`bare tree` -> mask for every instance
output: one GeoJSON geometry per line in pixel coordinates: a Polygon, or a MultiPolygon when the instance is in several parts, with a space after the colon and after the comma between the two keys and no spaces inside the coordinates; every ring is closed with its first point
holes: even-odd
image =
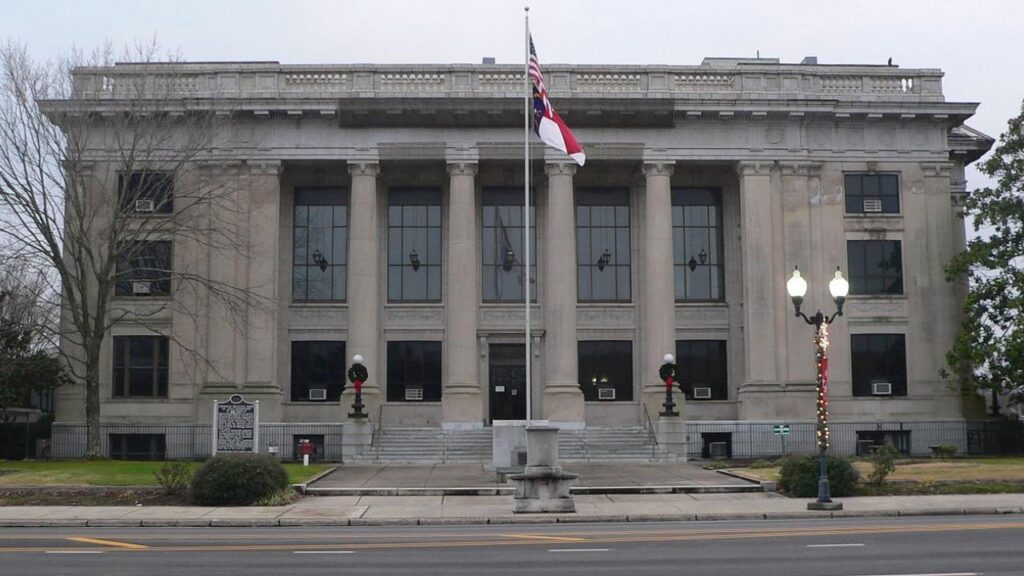
{"type": "Polygon", "coordinates": [[[244,258],[244,203],[234,179],[216,177],[221,171],[217,151],[229,147],[230,129],[212,107],[182,96],[182,88],[189,80],[173,62],[156,62],[153,47],[136,48],[122,58],[133,62],[113,67],[110,47],[86,57],[75,55],[59,62],[34,62],[23,47],[7,43],[0,48],[0,256],[35,269],[59,303],[60,321],[51,331],[73,377],[84,385],[88,457],[100,456],[100,386],[101,346],[113,326],[122,321],[153,328],[154,333],[166,334],[179,354],[196,358],[192,365],[199,365],[204,350],[198,330],[168,330],[169,312],[202,323],[212,300],[234,322],[244,323],[252,307],[268,308],[267,303],[245,286],[214,280],[205,263],[178,257],[172,264],[171,246],[202,246],[244,258]]]}

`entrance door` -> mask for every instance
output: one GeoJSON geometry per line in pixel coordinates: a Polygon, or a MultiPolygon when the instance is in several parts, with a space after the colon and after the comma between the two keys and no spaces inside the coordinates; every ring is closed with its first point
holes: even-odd
{"type": "Polygon", "coordinates": [[[490,420],[522,420],[526,418],[525,359],[525,345],[513,344],[491,344],[489,350],[490,420]]]}

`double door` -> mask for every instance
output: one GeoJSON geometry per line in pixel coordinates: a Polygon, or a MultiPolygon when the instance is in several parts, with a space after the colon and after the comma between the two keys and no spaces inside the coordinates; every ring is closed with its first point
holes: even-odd
{"type": "Polygon", "coordinates": [[[492,344],[489,348],[489,392],[490,420],[526,420],[526,384],[525,345],[517,344],[492,344]]]}

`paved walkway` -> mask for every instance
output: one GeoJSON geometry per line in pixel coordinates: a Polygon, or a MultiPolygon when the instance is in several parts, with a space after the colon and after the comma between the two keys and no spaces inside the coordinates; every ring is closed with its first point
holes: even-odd
{"type": "Polygon", "coordinates": [[[793,499],[772,493],[732,494],[579,495],[575,497],[577,512],[573,514],[541,515],[513,515],[511,496],[362,496],[306,497],[291,505],[279,507],[247,507],[227,508],[158,506],[150,507],[124,507],[24,506],[0,507],[0,526],[252,526],[523,523],[552,522],[619,522],[804,518],[822,518],[848,516],[956,515],[971,514],[1024,513],[1024,494],[945,496],[864,497],[841,499],[845,510],[834,512],[819,512],[806,510],[807,499],[793,499]]]}
{"type": "MultiPolygon", "coordinates": [[[[314,488],[374,488],[378,489],[395,488],[431,488],[506,487],[505,483],[498,483],[495,472],[486,470],[482,464],[445,464],[441,465],[341,465],[333,472],[311,484],[314,488]]],[[[747,481],[706,469],[692,463],[654,464],[583,464],[565,463],[563,470],[581,475],[575,485],[583,487],[635,486],[741,486],[750,485],[747,481]]]]}

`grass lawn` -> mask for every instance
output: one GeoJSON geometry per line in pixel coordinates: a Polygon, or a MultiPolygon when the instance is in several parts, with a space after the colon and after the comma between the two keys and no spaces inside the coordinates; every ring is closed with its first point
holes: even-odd
{"type": "MultiPolygon", "coordinates": [[[[152,486],[159,485],[154,475],[164,463],[158,462],[99,460],[92,461],[78,460],[62,461],[0,461],[0,487],[21,486],[152,486]]],[[[312,464],[305,468],[299,463],[284,463],[290,483],[301,483],[329,468],[328,464],[312,464]]],[[[202,464],[198,462],[191,463],[194,469],[202,464]]]]}
{"type": "MultiPolygon", "coordinates": [[[[946,460],[897,462],[895,471],[886,480],[893,481],[936,482],[966,482],[987,481],[1024,482],[1024,457],[992,457],[986,458],[952,459],[946,460]]],[[[744,468],[741,472],[769,481],[778,481],[779,467],[768,468],[744,468]]],[[[871,462],[859,461],[854,464],[864,479],[872,471],[871,462]]]]}

